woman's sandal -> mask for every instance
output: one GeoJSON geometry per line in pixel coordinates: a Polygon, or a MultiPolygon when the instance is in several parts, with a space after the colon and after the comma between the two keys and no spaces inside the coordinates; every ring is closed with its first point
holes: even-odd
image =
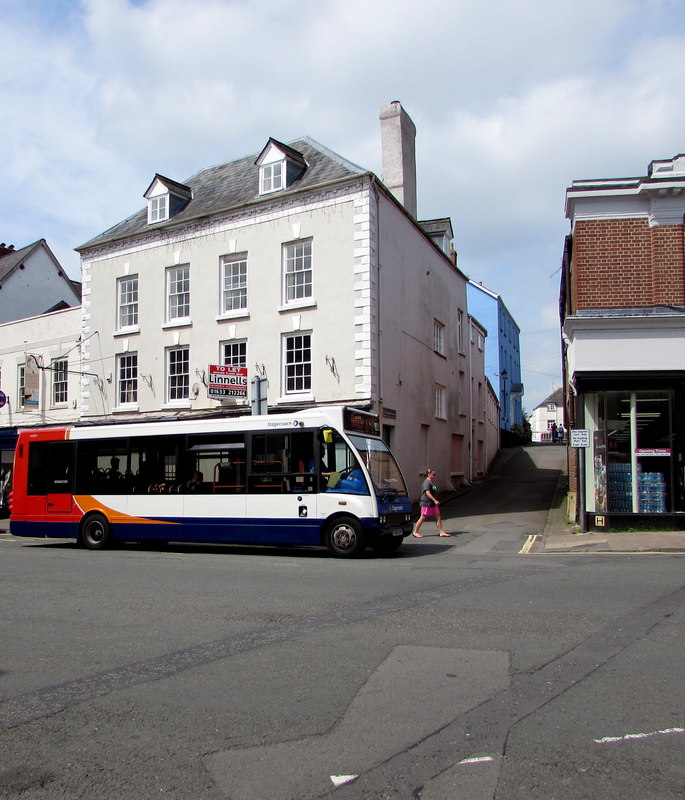
{"type": "Polygon", "coordinates": [[[417,532],[414,532],[413,530],[412,535],[413,536],[417,538],[423,538],[423,535],[417,532]]]}

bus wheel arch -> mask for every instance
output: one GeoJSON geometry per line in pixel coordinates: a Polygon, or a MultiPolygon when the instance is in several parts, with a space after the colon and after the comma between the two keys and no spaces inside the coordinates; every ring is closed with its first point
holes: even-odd
{"type": "Polygon", "coordinates": [[[110,545],[112,540],[111,527],[109,522],[105,515],[99,512],[93,512],[84,517],[79,526],[78,543],[88,549],[95,550],[103,549],[110,545]]]}
{"type": "Polygon", "coordinates": [[[359,556],[366,547],[366,541],[361,523],[355,516],[344,514],[332,518],[327,522],[324,530],[323,543],[333,556],[342,558],[359,556]]]}

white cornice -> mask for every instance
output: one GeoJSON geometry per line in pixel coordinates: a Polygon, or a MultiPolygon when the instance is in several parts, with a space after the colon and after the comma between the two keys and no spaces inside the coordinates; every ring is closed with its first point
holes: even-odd
{"type": "Polygon", "coordinates": [[[621,315],[593,316],[568,316],[564,321],[563,332],[569,339],[579,334],[599,332],[611,332],[617,335],[622,331],[629,331],[667,330],[671,331],[682,329],[685,333],[685,313],[661,314],[631,314],[627,312],[621,315]]]}
{"type": "Polygon", "coordinates": [[[685,176],[666,180],[640,179],[629,179],[615,182],[603,181],[576,182],[566,191],[565,208],[565,216],[574,222],[580,219],[618,219],[643,216],[648,218],[651,226],[682,223],[685,212],[685,176]]]}

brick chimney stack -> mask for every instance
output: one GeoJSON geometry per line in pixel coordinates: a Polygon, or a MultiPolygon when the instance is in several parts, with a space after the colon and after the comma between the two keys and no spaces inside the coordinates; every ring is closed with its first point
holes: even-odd
{"type": "Polygon", "coordinates": [[[7,255],[13,252],[14,250],[14,245],[10,245],[8,246],[7,247],[5,243],[0,243],[0,257],[7,255]]]}

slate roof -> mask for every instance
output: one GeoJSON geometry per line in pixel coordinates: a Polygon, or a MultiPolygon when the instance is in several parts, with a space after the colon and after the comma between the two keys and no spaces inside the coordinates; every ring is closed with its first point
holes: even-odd
{"type": "MultiPolygon", "coordinates": [[[[76,299],[80,302],[81,296],[82,284],[69,278],[50,249],[44,238],[17,250],[12,249],[11,251],[3,246],[4,254],[0,254],[0,287],[6,279],[32,256],[39,249],[44,249],[54,264],[59,276],[73,291],[76,299]]],[[[71,307],[66,301],[62,300],[56,304],[40,313],[49,313],[53,311],[71,307]]]]}
{"type": "Polygon", "coordinates": [[[535,408],[540,408],[550,403],[554,403],[558,406],[564,406],[564,400],[563,391],[561,388],[557,388],[544,400],[535,408]]]}
{"type": "Polygon", "coordinates": [[[419,226],[429,235],[436,234],[447,234],[450,239],[453,238],[453,231],[450,217],[430,220],[426,220],[418,221],[419,226]]]}
{"type": "Polygon", "coordinates": [[[0,282],[4,280],[32,254],[36,250],[43,244],[47,243],[42,239],[18,250],[14,250],[0,257],[0,282]]]}
{"type": "Polygon", "coordinates": [[[260,154],[255,154],[224,164],[203,169],[182,183],[192,189],[192,200],[169,220],[149,225],[146,207],[75,249],[80,252],[111,242],[147,233],[152,230],[178,226],[194,219],[230,211],[254,203],[272,203],[277,199],[322,186],[334,182],[370,173],[331,151],[308,137],[291,142],[288,146],[302,155],[307,165],[307,169],[286,190],[259,196],[259,174],[255,162],[260,154]]]}

